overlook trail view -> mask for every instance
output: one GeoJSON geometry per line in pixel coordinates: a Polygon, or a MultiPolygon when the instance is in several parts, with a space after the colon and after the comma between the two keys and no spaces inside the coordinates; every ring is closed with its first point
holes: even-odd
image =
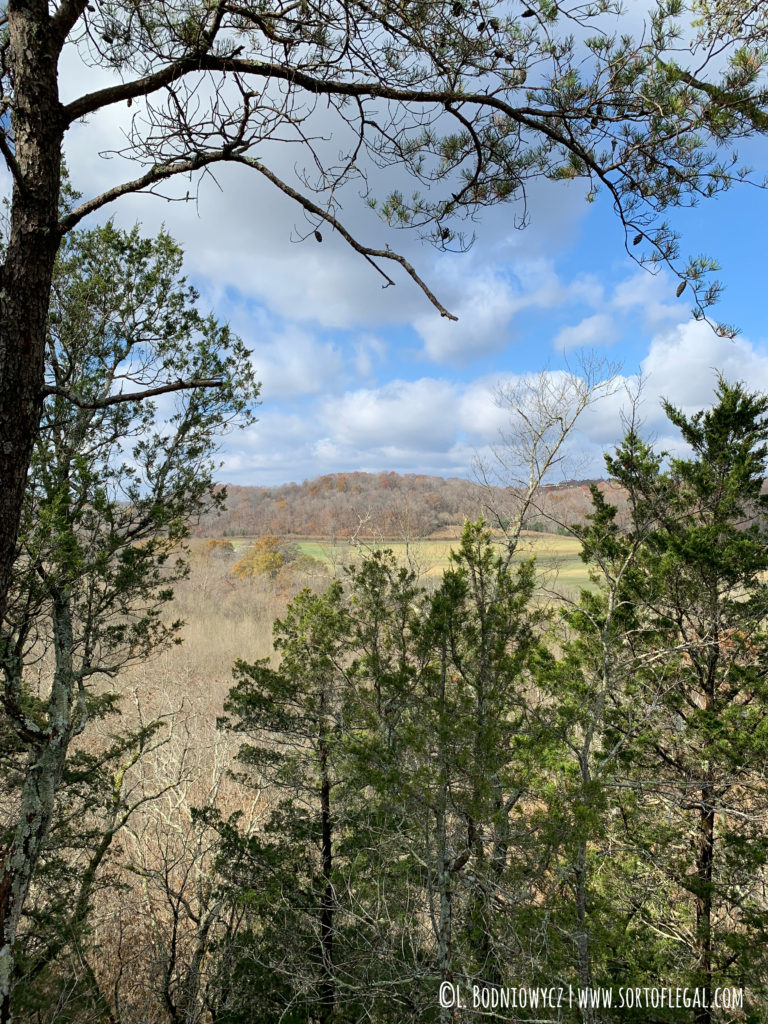
{"type": "Polygon", "coordinates": [[[756,0],[0,0],[0,1024],[768,1024],[768,347],[763,236],[768,204],[768,5],[756,0]]]}

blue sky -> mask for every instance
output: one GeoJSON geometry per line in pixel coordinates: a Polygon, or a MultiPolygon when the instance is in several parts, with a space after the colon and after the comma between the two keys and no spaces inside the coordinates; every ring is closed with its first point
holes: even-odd
{"type": "MultiPolygon", "coordinates": [[[[706,324],[692,322],[687,295],[675,299],[676,280],[664,270],[653,277],[625,254],[621,228],[604,197],[588,205],[581,183],[541,183],[529,189],[530,226],[521,232],[514,227],[515,207],[494,207],[476,226],[477,241],[469,254],[441,255],[409,234],[388,230],[350,189],[344,197],[346,222],[360,239],[380,249],[387,243],[407,256],[459,322],[442,320],[405,274],[396,274],[397,287],[384,289],[373,269],[325,228],[323,241],[292,242],[297,229],[307,231],[301,211],[246,168],[223,168],[201,184],[196,202],[167,202],[155,197],[129,197],[104,213],[126,228],[138,220],[149,233],[164,224],[185,248],[187,274],[201,292],[203,306],[230,323],[250,347],[263,388],[258,424],[223,441],[221,481],[242,484],[275,484],[336,471],[389,470],[471,476],[474,458],[489,451],[505,421],[493,400],[494,386],[523,374],[573,365],[582,346],[622,365],[622,375],[631,386],[639,373],[645,378],[642,410],[646,431],[667,448],[676,447],[658,407],[662,394],[690,411],[709,404],[716,369],[768,391],[768,334],[764,313],[765,275],[762,238],[768,212],[768,193],[745,185],[675,216],[684,256],[705,252],[720,260],[726,291],[714,314],[742,329],[735,342],[717,338],[706,324]]],[[[98,161],[96,153],[119,145],[124,112],[112,109],[73,129],[67,140],[67,156],[75,186],[87,195],[115,183],[121,160],[98,161]]],[[[620,435],[625,392],[621,390],[587,412],[572,446],[583,458],[583,474],[602,474],[602,455],[620,435]]],[[[740,155],[760,173],[768,163],[765,144],[753,144],[740,155]]],[[[167,186],[166,195],[185,196],[189,181],[167,186]]],[[[73,91],[83,78],[73,70],[73,91]]]]}

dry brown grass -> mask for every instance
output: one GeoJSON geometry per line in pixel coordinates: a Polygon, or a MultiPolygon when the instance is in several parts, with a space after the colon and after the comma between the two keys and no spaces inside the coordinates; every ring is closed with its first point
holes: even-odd
{"type": "MultiPolygon", "coordinates": [[[[190,578],[177,586],[167,617],[183,619],[182,642],[104,682],[104,687],[122,693],[120,728],[129,728],[162,717],[163,723],[150,749],[126,775],[125,794],[130,801],[149,798],[131,817],[110,855],[108,869],[121,888],[106,888],[97,894],[92,917],[93,970],[111,1005],[121,1005],[120,1024],[167,1024],[166,984],[172,999],[183,999],[189,985],[204,984],[209,972],[209,940],[227,926],[212,888],[216,830],[194,821],[193,808],[214,808],[225,819],[239,811],[240,827],[250,831],[269,811],[269,794],[260,790],[258,778],[243,786],[229,774],[241,738],[216,729],[232,680],[232,666],[236,659],[254,660],[271,656],[272,622],[284,613],[288,601],[307,581],[238,580],[231,575],[232,558],[205,558],[193,547],[190,578]]],[[[89,728],[87,743],[93,750],[104,744],[117,725],[113,717],[89,728]]]]}

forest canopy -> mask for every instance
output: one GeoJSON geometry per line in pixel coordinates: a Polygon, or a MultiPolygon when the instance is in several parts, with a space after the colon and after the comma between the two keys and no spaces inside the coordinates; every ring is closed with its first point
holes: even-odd
{"type": "MultiPolygon", "coordinates": [[[[574,600],[542,599],[535,560],[523,560],[480,519],[468,519],[443,577],[427,580],[380,547],[335,576],[297,590],[274,622],[272,652],[254,660],[239,658],[217,727],[214,783],[191,786],[191,776],[150,770],[166,726],[160,718],[93,757],[73,745],[67,752],[19,928],[12,1005],[15,1020],[35,1024],[61,1005],[70,1021],[164,1022],[376,1022],[507,1020],[507,1010],[471,1003],[471,992],[622,992],[681,991],[678,1003],[625,1003],[623,1019],[689,1023],[765,1019],[768,844],[768,692],[766,497],[761,493],[768,459],[768,397],[720,377],[712,407],[692,415],[666,404],[666,415],[687,446],[680,456],[657,451],[632,425],[605,465],[626,498],[619,507],[596,485],[586,521],[573,527],[593,583],[574,600]],[[76,857],[75,838],[86,827],[93,852],[74,915],[54,898],[76,857]],[[120,906],[134,906],[130,928],[120,906]]],[[[18,729],[3,763],[6,821],[37,736],[18,729]]],[[[610,1021],[617,1009],[578,1000],[560,1009],[563,1021],[610,1021]]],[[[222,561],[222,579],[240,604],[253,589],[222,561]]],[[[209,544],[196,590],[220,563],[209,544]]],[[[42,721],[43,705],[22,695],[30,725],[42,721]]],[[[276,556],[277,546],[264,544],[259,557],[276,556]]]]}

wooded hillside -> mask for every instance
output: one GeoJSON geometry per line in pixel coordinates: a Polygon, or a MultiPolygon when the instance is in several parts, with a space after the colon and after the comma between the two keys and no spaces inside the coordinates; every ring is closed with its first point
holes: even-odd
{"type": "MultiPolygon", "coordinates": [[[[221,515],[209,514],[201,518],[194,531],[197,536],[256,536],[260,535],[338,537],[424,537],[451,527],[460,527],[465,518],[484,514],[491,522],[511,504],[509,492],[503,488],[483,486],[470,480],[413,474],[355,472],[325,475],[300,483],[290,483],[271,488],[255,486],[227,486],[226,508],[221,515]]],[[[526,526],[555,533],[563,524],[582,523],[591,506],[589,486],[591,481],[582,480],[543,488],[537,510],[530,514],[526,526]]],[[[609,481],[598,481],[598,487],[620,504],[621,489],[609,481]]]]}

